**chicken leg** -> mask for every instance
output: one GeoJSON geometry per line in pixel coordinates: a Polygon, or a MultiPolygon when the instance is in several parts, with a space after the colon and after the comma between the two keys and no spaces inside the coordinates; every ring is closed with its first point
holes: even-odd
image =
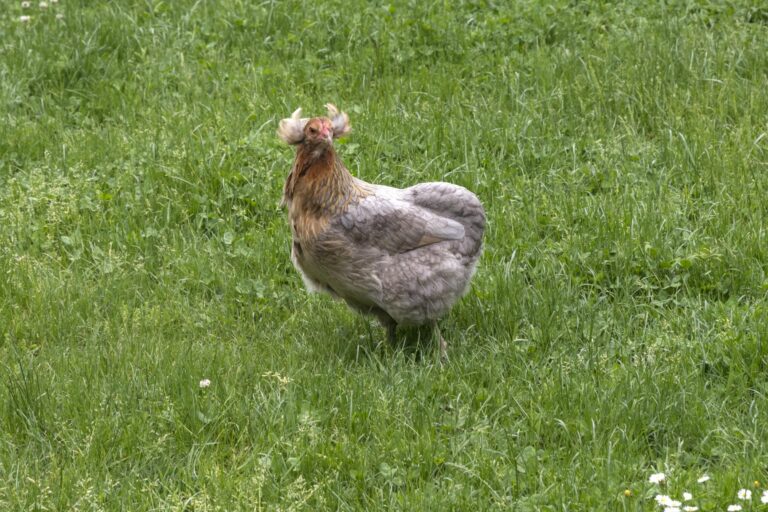
{"type": "Polygon", "coordinates": [[[440,361],[444,363],[448,362],[449,358],[447,352],[448,342],[443,338],[436,320],[433,324],[433,330],[434,336],[437,340],[439,345],[440,355],[440,361]]]}

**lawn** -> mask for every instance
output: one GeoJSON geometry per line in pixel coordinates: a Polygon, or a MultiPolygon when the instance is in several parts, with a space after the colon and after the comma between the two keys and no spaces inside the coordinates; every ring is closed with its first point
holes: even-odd
{"type": "Polygon", "coordinates": [[[694,494],[688,505],[716,511],[734,503],[758,511],[768,476],[768,12],[762,1],[676,0],[655,3],[587,2],[395,1],[386,5],[359,0],[260,2],[241,0],[48,1],[47,8],[3,0],[0,9],[0,510],[413,510],[528,511],[661,510],[653,496],[694,494]],[[277,122],[298,107],[319,115],[330,100],[349,113],[354,132],[337,146],[350,171],[366,180],[400,187],[438,179],[470,187],[485,204],[488,220],[484,253],[470,292],[442,322],[451,360],[441,367],[432,351],[386,347],[384,329],[328,298],[307,293],[289,259],[289,230],[279,200],[294,152],[275,137],[277,122]],[[751,501],[736,498],[741,488],[752,489],[751,501]],[[656,485],[648,477],[661,471],[667,479],[656,485]]]}

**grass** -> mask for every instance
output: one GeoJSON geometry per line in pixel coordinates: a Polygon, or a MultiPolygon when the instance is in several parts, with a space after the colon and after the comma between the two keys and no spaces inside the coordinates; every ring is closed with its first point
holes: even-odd
{"type": "Polygon", "coordinates": [[[44,10],[5,0],[0,15],[0,504],[2,510],[655,510],[654,494],[692,492],[703,510],[723,509],[742,487],[752,487],[754,510],[768,474],[768,201],[768,13],[761,2],[701,0],[642,5],[594,2],[394,2],[385,6],[354,0],[322,2],[189,1],[94,2],[62,0],[44,10]],[[487,206],[486,249],[471,291],[442,323],[452,359],[445,368],[407,352],[382,350],[383,330],[326,298],[306,294],[288,259],[289,233],[278,203],[293,153],[275,137],[276,122],[299,106],[318,114],[329,100],[349,112],[355,132],[339,148],[350,170],[366,180],[399,186],[442,179],[470,187],[487,206]],[[655,486],[647,478],[662,470],[667,484],[655,486]]]}

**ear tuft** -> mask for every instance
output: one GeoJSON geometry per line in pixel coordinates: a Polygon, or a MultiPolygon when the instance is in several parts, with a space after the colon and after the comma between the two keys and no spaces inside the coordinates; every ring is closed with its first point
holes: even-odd
{"type": "Polygon", "coordinates": [[[290,117],[281,120],[277,131],[278,136],[285,142],[292,145],[302,142],[304,138],[303,130],[309,119],[307,118],[301,118],[302,109],[298,108],[290,117]]]}
{"type": "Polygon", "coordinates": [[[347,134],[351,131],[351,127],[348,116],[346,113],[339,111],[335,105],[328,103],[326,107],[328,111],[328,116],[333,124],[333,134],[334,138],[339,138],[347,134]]]}

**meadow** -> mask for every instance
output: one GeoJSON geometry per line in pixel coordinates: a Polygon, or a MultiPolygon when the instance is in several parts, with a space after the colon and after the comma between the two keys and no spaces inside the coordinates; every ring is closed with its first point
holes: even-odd
{"type": "Polygon", "coordinates": [[[653,496],[694,494],[685,505],[716,511],[738,503],[746,510],[768,510],[759,500],[768,480],[768,8],[759,0],[676,0],[642,3],[586,1],[324,1],[174,0],[22,2],[3,0],[0,9],[0,510],[180,510],[500,510],[529,511],[662,510],[653,496]],[[277,122],[299,106],[317,115],[330,100],[349,113],[354,130],[338,147],[350,171],[366,180],[400,187],[437,179],[467,186],[483,200],[488,217],[485,250],[470,292],[440,324],[450,344],[450,363],[441,366],[430,351],[386,347],[384,329],[326,297],[307,294],[289,260],[289,229],[278,203],[294,152],[275,137],[277,122]],[[752,489],[751,500],[737,499],[741,488],[752,489]]]}

